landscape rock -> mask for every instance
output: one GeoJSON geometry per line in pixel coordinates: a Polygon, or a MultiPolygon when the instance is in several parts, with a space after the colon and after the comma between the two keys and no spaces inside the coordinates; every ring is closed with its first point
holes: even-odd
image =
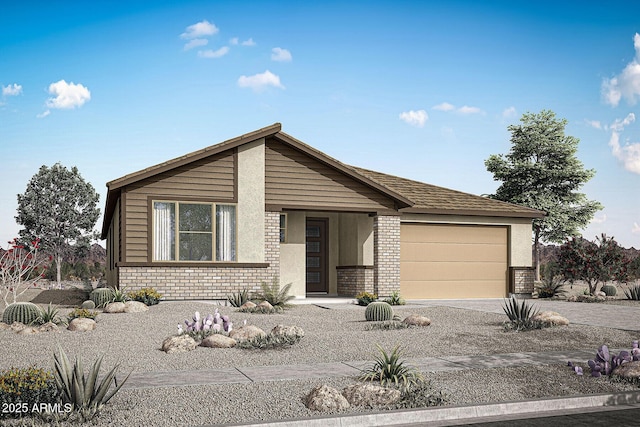
{"type": "Polygon", "coordinates": [[[632,361],[623,364],[615,368],[612,373],[615,375],[628,380],[636,380],[640,379],[640,361],[632,361]]]}
{"type": "Polygon", "coordinates": [[[27,326],[19,322],[14,322],[10,325],[10,329],[14,332],[18,333],[19,332],[27,326]]]}
{"type": "Polygon", "coordinates": [[[144,303],[137,301],[128,301],[123,305],[125,305],[124,310],[125,313],[139,313],[148,311],[150,309],[144,303]]]}
{"type": "Polygon", "coordinates": [[[106,305],[103,310],[104,313],[121,313],[125,312],[125,303],[121,302],[113,302],[106,305]]]}
{"type": "Polygon", "coordinates": [[[305,398],[305,405],[312,410],[326,412],[331,411],[342,410],[350,407],[350,405],[346,398],[336,389],[325,385],[321,385],[314,388],[305,398]]]}
{"type": "Polygon", "coordinates": [[[551,311],[543,311],[533,316],[532,320],[541,322],[547,325],[554,326],[562,326],[569,325],[569,320],[559,314],[559,313],[551,311]]]}
{"type": "Polygon", "coordinates": [[[576,295],[572,295],[566,300],[569,302],[577,302],[578,300],[578,299],[576,295]]]}
{"type": "Polygon", "coordinates": [[[363,384],[354,384],[347,387],[343,390],[342,394],[352,406],[362,406],[371,408],[381,406],[386,406],[391,405],[399,401],[401,397],[401,392],[396,389],[392,389],[369,383],[365,383],[363,384]]]}
{"type": "Polygon", "coordinates": [[[424,316],[412,314],[408,316],[403,320],[403,323],[410,325],[419,326],[428,326],[431,324],[431,320],[428,318],[424,316]]]}
{"type": "Polygon", "coordinates": [[[57,332],[57,333],[61,332],[59,328],[55,323],[49,322],[39,326],[38,331],[41,332],[57,332]]]}
{"type": "Polygon", "coordinates": [[[265,336],[267,335],[263,330],[256,326],[252,325],[247,325],[236,329],[234,329],[230,332],[229,337],[237,341],[243,341],[250,340],[258,336],[265,336]]]}
{"type": "Polygon", "coordinates": [[[593,294],[597,297],[604,297],[606,299],[607,294],[602,291],[598,291],[593,294]]]}
{"type": "Polygon", "coordinates": [[[162,346],[162,350],[169,354],[174,353],[178,353],[190,351],[195,349],[198,345],[196,341],[189,335],[183,334],[184,335],[172,336],[167,338],[163,341],[162,346]]]}
{"type": "Polygon", "coordinates": [[[261,301],[257,306],[257,307],[262,308],[266,310],[272,310],[273,308],[272,304],[271,304],[267,301],[261,301]]]}
{"type": "Polygon", "coordinates": [[[230,348],[235,347],[237,343],[235,339],[226,336],[222,334],[215,333],[207,337],[201,342],[200,346],[204,347],[215,348],[230,348]]]}
{"type": "Polygon", "coordinates": [[[3,322],[0,322],[0,330],[6,330],[11,329],[11,325],[9,325],[3,322]]]}
{"type": "Polygon", "coordinates": [[[78,332],[84,332],[94,330],[96,327],[96,323],[93,319],[81,317],[73,319],[69,324],[67,328],[68,330],[78,332]]]}
{"type": "Polygon", "coordinates": [[[38,328],[32,327],[25,327],[17,332],[17,334],[24,335],[31,335],[39,333],[39,332],[38,328]]]}
{"type": "Polygon", "coordinates": [[[248,309],[255,308],[256,306],[256,304],[250,301],[248,301],[246,302],[240,306],[240,309],[248,309]]]}
{"type": "Polygon", "coordinates": [[[295,336],[304,337],[304,331],[301,327],[297,326],[286,326],[279,324],[274,327],[271,331],[271,335],[278,336],[295,336]]]}

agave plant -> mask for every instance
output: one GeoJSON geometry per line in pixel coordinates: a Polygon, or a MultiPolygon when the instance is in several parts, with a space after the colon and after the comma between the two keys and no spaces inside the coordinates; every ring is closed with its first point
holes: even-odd
{"type": "Polygon", "coordinates": [[[509,322],[505,325],[505,329],[514,329],[518,331],[538,328],[540,325],[532,320],[532,317],[536,315],[539,311],[533,305],[529,305],[526,300],[522,300],[519,304],[515,297],[512,297],[508,300],[504,300],[503,310],[509,319],[509,322]]]}
{"type": "Polygon", "coordinates": [[[635,284],[634,286],[630,286],[629,289],[625,289],[624,292],[627,299],[630,300],[640,301],[640,284],[635,284]]]}
{"type": "Polygon", "coordinates": [[[117,393],[127,380],[130,374],[118,384],[115,376],[118,364],[98,381],[103,356],[99,357],[94,363],[87,376],[85,375],[81,360],[78,356],[72,364],[63,349],[59,346],[59,354],[54,354],[55,379],[63,404],[71,404],[83,422],[93,419],[99,413],[103,406],[117,393]],[[115,388],[109,391],[113,381],[115,388]]]}
{"type": "Polygon", "coordinates": [[[293,283],[286,284],[281,289],[278,278],[273,278],[271,285],[264,282],[261,283],[262,292],[257,292],[252,299],[269,302],[273,307],[279,306],[283,308],[289,307],[288,302],[296,297],[288,294],[293,283]]]}
{"type": "Polygon", "coordinates": [[[374,363],[370,368],[366,369],[361,372],[360,379],[366,381],[378,381],[383,385],[389,383],[404,389],[417,384],[424,380],[422,374],[413,368],[406,365],[404,361],[400,359],[401,353],[398,345],[388,354],[380,345],[376,344],[379,353],[374,359],[374,363]]]}
{"type": "Polygon", "coordinates": [[[233,308],[234,307],[240,307],[244,304],[249,300],[249,294],[247,289],[246,288],[234,293],[233,293],[227,296],[227,300],[233,308]]]}
{"type": "Polygon", "coordinates": [[[130,299],[125,291],[124,287],[121,289],[113,287],[112,290],[112,295],[111,302],[126,302],[130,299]]]}
{"type": "Polygon", "coordinates": [[[40,324],[51,323],[58,324],[62,322],[58,316],[58,309],[54,308],[50,302],[46,309],[40,307],[40,314],[36,322],[40,324]]]}

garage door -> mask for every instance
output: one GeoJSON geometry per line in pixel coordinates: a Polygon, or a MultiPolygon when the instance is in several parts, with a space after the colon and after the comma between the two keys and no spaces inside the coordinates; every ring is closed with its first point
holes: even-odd
{"type": "Polygon", "coordinates": [[[508,275],[507,256],[507,227],[483,226],[420,224],[402,223],[401,228],[401,278],[400,291],[404,298],[498,298],[507,296],[507,279],[508,275]]]}

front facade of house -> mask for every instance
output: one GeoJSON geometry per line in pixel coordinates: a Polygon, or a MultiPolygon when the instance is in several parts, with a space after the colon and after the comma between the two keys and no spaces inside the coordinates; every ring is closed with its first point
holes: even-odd
{"type": "Polygon", "coordinates": [[[542,212],[346,165],[282,132],[280,124],[276,124],[109,182],[102,237],[107,239],[108,265],[107,284],[133,290],[153,286],[168,299],[221,299],[243,288],[258,290],[261,282],[292,283],[291,293],[302,298],[308,295],[342,295],[352,297],[363,290],[385,296],[398,289],[404,298],[488,298],[532,291],[531,252],[531,220],[542,212]]]}

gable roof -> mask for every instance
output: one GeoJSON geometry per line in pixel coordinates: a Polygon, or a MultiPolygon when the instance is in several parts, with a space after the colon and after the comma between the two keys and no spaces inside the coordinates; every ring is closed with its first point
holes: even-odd
{"type": "Polygon", "coordinates": [[[401,212],[499,216],[512,217],[542,217],[544,213],[536,210],[435,186],[428,184],[347,165],[281,131],[281,123],[276,123],[257,130],[129,174],[106,183],[108,189],[101,237],[105,239],[122,188],[140,181],[259,139],[273,137],[324,164],[378,191],[395,201],[398,208],[401,212]]]}
{"type": "Polygon", "coordinates": [[[389,188],[393,189],[413,202],[412,206],[401,210],[402,212],[415,213],[449,214],[481,216],[519,217],[532,218],[541,217],[545,215],[542,211],[518,205],[437,186],[357,167],[351,166],[355,171],[376,181],[389,188]]]}

